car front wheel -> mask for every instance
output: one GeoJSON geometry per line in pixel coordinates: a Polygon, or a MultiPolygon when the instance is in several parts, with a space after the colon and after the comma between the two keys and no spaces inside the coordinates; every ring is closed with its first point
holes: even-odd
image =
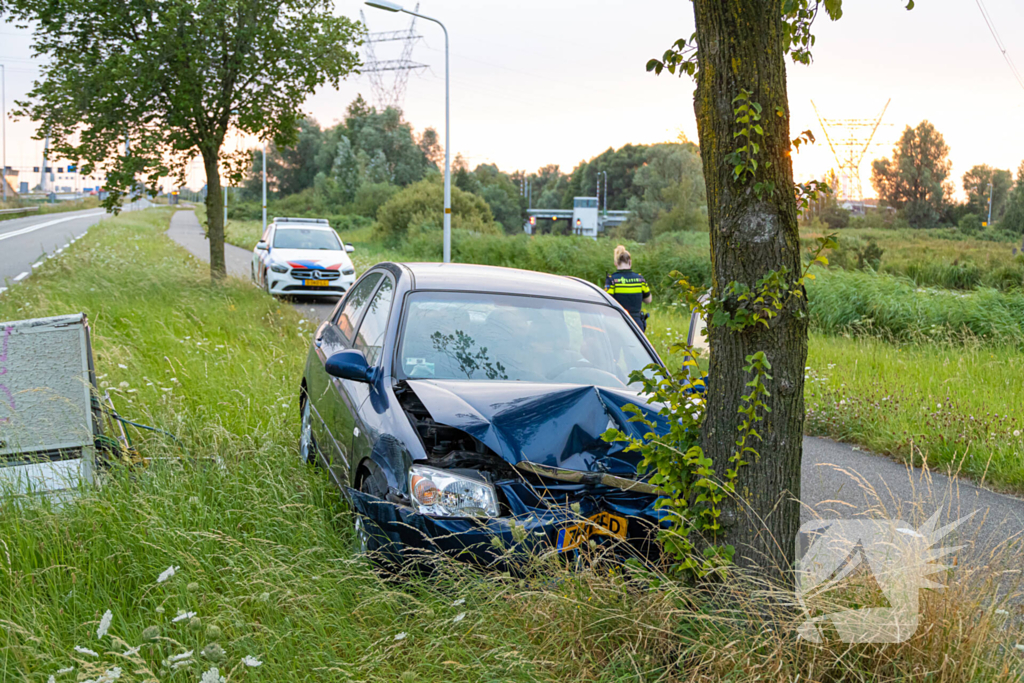
{"type": "MultiPolygon", "coordinates": [[[[354,524],[358,552],[362,554],[371,554],[377,564],[386,568],[392,565],[397,565],[400,560],[400,548],[396,546],[378,526],[375,522],[357,513],[355,517],[354,524]]],[[[388,487],[386,477],[381,469],[372,464],[364,464],[359,471],[358,479],[359,483],[358,491],[382,500],[386,499],[388,487]]]]}
{"type": "Polygon", "coordinates": [[[312,432],[312,425],[311,406],[308,397],[302,397],[301,422],[299,445],[299,454],[301,462],[305,464],[312,464],[316,462],[316,447],[312,432]]]}

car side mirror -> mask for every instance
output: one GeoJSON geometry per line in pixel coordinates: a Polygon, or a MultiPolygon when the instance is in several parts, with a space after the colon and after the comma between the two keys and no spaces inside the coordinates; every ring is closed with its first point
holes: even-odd
{"type": "Polygon", "coordinates": [[[268,246],[265,241],[260,240],[256,245],[256,249],[262,251],[268,251],[268,246]]]}
{"type": "Polygon", "coordinates": [[[339,378],[368,383],[372,381],[374,369],[369,366],[362,351],[355,349],[350,349],[333,354],[328,358],[325,364],[325,370],[330,375],[339,378]]]}
{"type": "Polygon", "coordinates": [[[352,253],[355,251],[354,246],[350,244],[346,244],[345,247],[345,251],[348,253],[352,253]]]}

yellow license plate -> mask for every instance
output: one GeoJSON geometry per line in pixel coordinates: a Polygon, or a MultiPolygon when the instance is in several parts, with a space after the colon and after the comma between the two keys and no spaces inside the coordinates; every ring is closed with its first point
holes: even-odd
{"type": "Polygon", "coordinates": [[[305,282],[306,286],[314,286],[323,287],[329,285],[329,280],[306,280],[305,282]]]}
{"type": "Polygon", "coordinates": [[[566,552],[576,548],[588,541],[591,536],[598,535],[612,536],[624,539],[626,535],[628,520],[621,516],[606,512],[600,512],[588,518],[586,522],[572,525],[559,530],[556,546],[559,552],[566,552]]]}

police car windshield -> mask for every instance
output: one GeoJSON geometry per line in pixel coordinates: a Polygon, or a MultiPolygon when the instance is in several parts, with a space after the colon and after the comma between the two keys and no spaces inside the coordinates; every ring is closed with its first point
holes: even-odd
{"type": "Polygon", "coordinates": [[[655,360],[619,310],[605,305],[522,296],[455,292],[414,292],[407,299],[397,372],[403,378],[510,381],[582,384],[614,388],[627,388],[631,371],[642,369],[655,360]]]}
{"type": "Polygon", "coordinates": [[[287,249],[328,250],[336,251],[342,248],[339,238],[332,230],[314,229],[286,228],[288,229],[279,229],[275,232],[273,247],[287,249]]]}

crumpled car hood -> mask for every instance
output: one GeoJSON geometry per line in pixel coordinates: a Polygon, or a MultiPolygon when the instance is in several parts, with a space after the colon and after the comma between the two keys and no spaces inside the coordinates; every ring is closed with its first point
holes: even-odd
{"type": "Polygon", "coordinates": [[[652,430],[641,423],[628,421],[632,414],[622,411],[628,403],[639,406],[655,424],[659,433],[668,433],[668,422],[634,392],[593,386],[515,382],[405,380],[436,422],[462,430],[480,441],[513,465],[524,460],[543,465],[580,471],[599,472],[628,476],[635,475],[640,458],[639,453],[623,451],[625,443],[606,443],[600,437],[608,428],[619,428],[628,435],[642,438],[652,430]]]}

